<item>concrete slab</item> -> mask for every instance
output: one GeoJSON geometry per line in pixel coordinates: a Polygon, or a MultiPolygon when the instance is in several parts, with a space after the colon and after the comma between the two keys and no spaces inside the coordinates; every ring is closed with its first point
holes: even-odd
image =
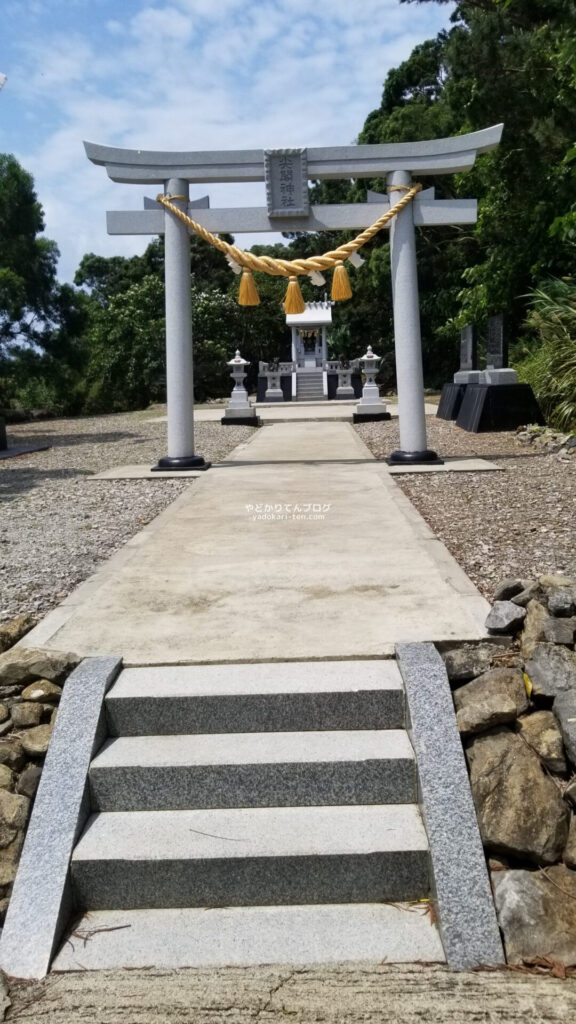
{"type": "Polygon", "coordinates": [[[406,644],[397,647],[399,667],[405,684],[411,737],[418,761],[422,811],[429,837],[435,890],[438,906],[440,927],[448,962],[452,970],[467,970],[486,965],[502,965],[505,961],[483,848],[473,802],[463,748],[456,721],[450,685],[444,664],[433,644],[406,644]]]}
{"type": "Polygon", "coordinates": [[[475,458],[445,458],[443,464],[396,465],[388,467],[389,472],[394,475],[421,473],[456,472],[473,472],[504,471],[504,467],[489,462],[483,459],[475,458]]]}
{"type": "Polygon", "coordinates": [[[73,911],[74,901],[69,882],[69,862],[75,842],[89,815],[86,793],[88,768],[95,750],[101,746],[105,732],[102,710],[104,697],[121,665],[116,658],[83,661],[67,679],[34,805],[0,942],[0,966],[7,975],[23,978],[41,978],[47,973],[50,961],[63,930],[73,911]]]}
{"type": "Polygon", "coordinates": [[[428,898],[430,881],[427,838],[415,804],[392,805],[230,808],[205,810],[106,812],[91,819],[74,853],[70,870],[79,905],[99,910],[192,907],[210,907],[379,902],[428,898]]]}
{"type": "Polygon", "coordinates": [[[164,860],[169,849],[170,858],[190,861],[219,860],[234,861],[245,858],[309,857],[319,856],[369,854],[376,852],[428,851],[428,842],[418,807],[413,804],[331,807],[268,807],[117,813],[113,812],[92,816],[73,854],[73,863],[97,861],[117,862],[123,860],[133,863],[147,859],[164,860]]]}
{"type": "MultiPolygon", "coordinates": [[[[350,424],[340,423],[289,423],[258,431],[225,462],[199,478],[165,511],[39,625],[43,646],[94,655],[120,652],[127,664],[210,663],[380,657],[392,656],[396,642],[478,639],[485,635],[484,620],[490,607],[398,488],[386,467],[373,458],[350,424]]],[[[37,645],[36,629],[20,641],[24,647],[37,645]]]]}
{"type": "MultiPolygon", "coordinates": [[[[352,422],[353,411],[358,403],[358,399],[351,401],[344,400],[338,401],[302,402],[256,403],[254,406],[264,425],[273,423],[307,421],[343,421],[352,422]]],[[[195,408],[195,421],[219,421],[225,410],[225,406],[212,407],[195,408]]],[[[386,409],[393,418],[398,416],[398,404],[394,401],[385,398],[386,409]]],[[[426,402],[425,409],[426,415],[436,416],[437,406],[426,402]]],[[[147,422],[166,422],[166,416],[151,417],[147,422]]]]}
{"type": "Polygon", "coordinates": [[[194,479],[203,475],[203,471],[188,470],[175,472],[167,471],[154,471],[149,464],[133,464],[119,467],[113,467],[96,474],[89,475],[85,479],[92,480],[109,479],[176,479],[189,478],[194,479]]]}
{"type": "Polygon", "coordinates": [[[425,908],[417,909],[411,904],[342,905],[153,910],[91,912],[83,917],[62,947],[53,965],[54,972],[146,967],[154,963],[156,968],[249,966],[267,963],[308,964],[356,961],[385,963],[443,962],[445,958],[437,930],[430,926],[430,918],[425,908]]]}
{"type": "Polygon", "coordinates": [[[122,737],[109,742],[90,766],[90,783],[94,810],[109,811],[175,810],[188,808],[275,807],[360,804],[364,805],[405,804],[416,801],[416,771],[413,751],[405,730],[301,732],[122,737]]]}
{"type": "Polygon", "coordinates": [[[124,736],[263,732],[328,730],[399,729],[404,727],[404,694],[399,672],[394,661],[316,662],[311,663],[172,666],[125,669],[106,702],[108,722],[111,734],[124,736]]]}

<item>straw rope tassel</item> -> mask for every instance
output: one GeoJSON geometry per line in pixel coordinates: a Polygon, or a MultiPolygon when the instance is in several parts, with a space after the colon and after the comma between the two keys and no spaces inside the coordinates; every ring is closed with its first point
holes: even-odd
{"type": "Polygon", "coordinates": [[[254,277],[252,272],[249,268],[243,267],[240,283],[238,297],[238,303],[242,306],[255,306],[259,305],[260,301],[254,277]]]}
{"type": "Polygon", "coordinates": [[[335,266],[332,279],[331,298],[335,301],[340,301],[352,298],[352,291],[347,270],[343,262],[339,262],[335,266]]]}
{"type": "Polygon", "coordinates": [[[298,280],[297,275],[290,275],[284,303],[284,309],[286,314],[298,314],[306,311],[306,305],[304,301],[298,280]]]}

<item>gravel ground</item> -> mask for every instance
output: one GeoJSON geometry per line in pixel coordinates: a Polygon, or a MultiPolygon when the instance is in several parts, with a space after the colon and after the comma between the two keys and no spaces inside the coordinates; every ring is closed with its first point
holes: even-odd
{"type": "MultiPolygon", "coordinates": [[[[165,453],[166,424],[150,422],[149,416],[162,414],[162,408],[149,412],[32,423],[8,426],[9,445],[48,443],[50,450],[0,461],[0,622],[26,612],[41,618],[103,562],[193,483],[180,479],[92,481],[88,477],[112,466],[141,463],[152,465],[165,453]]],[[[211,462],[223,459],[235,446],[251,437],[254,427],[223,427],[219,422],[196,422],[196,450],[211,462]]]]}
{"type": "MultiPolygon", "coordinates": [[[[479,456],[497,464],[504,472],[480,473],[446,473],[396,476],[397,483],[483,594],[491,600],[495,585],[507,575],[531,579],[549,571],[576,577],[576,454],[555,453],[524,446],[514,432],[475,434],[458,429],[453,423],[428,417],[428,445],[443,456],[479,456]]],[[[376,457],[383,458],[399,447],[398,422],[392,421],[357,425],[358,433],[376,457]]]]}

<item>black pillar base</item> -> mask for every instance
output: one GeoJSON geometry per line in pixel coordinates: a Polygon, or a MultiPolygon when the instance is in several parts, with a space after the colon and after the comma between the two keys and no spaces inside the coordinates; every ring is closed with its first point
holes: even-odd
{"type": "Polygon", "coordinates": [[[166,471],[175,471],[173,472],[192,470],[198,470],[202,471],[207,470],[211,467],[211,462],[206,462],[202,456],[193,455],[186,457],[164,457],[160,459],[157,465],[151,468],[152,472],[157,471],[161,472],[166,471]]]}
{"type": "Polygon", "coordinates": [[[387,412],[379,413],[369,413],[355,412],[353,415],[353,423],[369,422],[386,421],[391,419],[391,414],[387,412]]]}
{"type": "Polygon", "coordinates": [[[220,421],[221,425],[228,425],[232,426],[239,425],[243,425],[255,427],[260,427],[262,424],[261,418],[256,416],[237,417],[233,418],[231,417],[227,418],[223,416],[220,421]]]}
{"type": "Polygon", "coordinates": [[[410,452],[399,450],[392,452],[390,457],[385,460],[388,465],[412,465],[425,464],[444,465],[444,460],[438,457],[437,453],[431,450],[410,452]]]}
{"type": "Polygon", "coordinates": [[[445,383],[443,387],[436,415],[437,418],[450,421],[457,419],[463,399],[467,385],[460,385],[452,383],[445,383]]]}

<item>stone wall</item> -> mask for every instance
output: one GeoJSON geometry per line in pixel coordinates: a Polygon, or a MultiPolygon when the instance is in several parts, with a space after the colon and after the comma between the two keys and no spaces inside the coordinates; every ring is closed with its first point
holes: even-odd
{"type": "Polygon", "coordinates": [[[576,654],[574,648],[576,629],[576,581],[562,576],[544,576],[535,581],[507,579],[496,590],[494,603],[486,624],[495,641],[460,646],[442,653],[453,691],[456,714],[469,769],[471,787],[492,880],[499,922],[503,933],[508,961],[514,964],[541,958],[576,966],[576,654]]]}

